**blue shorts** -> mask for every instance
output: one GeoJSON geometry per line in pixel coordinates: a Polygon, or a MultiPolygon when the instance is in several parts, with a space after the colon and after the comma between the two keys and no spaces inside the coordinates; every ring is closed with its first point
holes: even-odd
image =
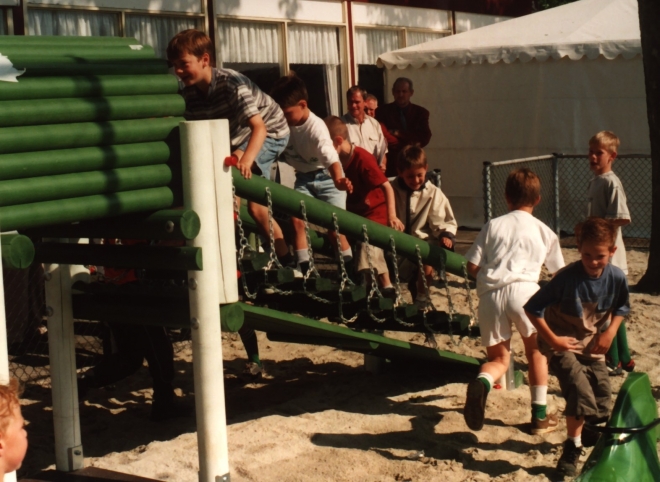
{"type": "MultiPolygon", "coordinates": [[[[270,180],[271,176],[271,169],[272,165],[280,156],[288,144],[289,137],[288,135],[282,138],[276,139],[267,136],[253,164],[253,172],[260,175],[265,178],[270,180]],[[261,172],[255,171],[255,165],[260,171],[261,172]]],[[[250,137],[237,148],[235,148],[244,152],[247,147],[250,137]]]]}
{"type": "Polygon", "coordinates": [[[294,189],[298,192],[306,194],[315,198],[326,202],[342,209],[346,209],[346,203],[347,193],[337,189],[327,168],[305,173],[296,171],[296,179],[294,189]]]}

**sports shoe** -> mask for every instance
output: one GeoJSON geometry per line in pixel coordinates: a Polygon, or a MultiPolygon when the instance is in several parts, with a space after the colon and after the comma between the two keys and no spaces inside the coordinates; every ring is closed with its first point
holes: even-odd
{"type": "Polygon", "coordinates": [[[464,418],[469,428],[475,431],[478,431],[482,429],[484,424],[487,393],[486,387],[480,380],[476,379],[468,383],[466,401],[464,409],[464,418]]]}
{"type": "Polygon", "coordinates": [[[543,419],[537,418],[532,415],[531,428],[531,433],[534,435],[539,435],[546,434],[552,432],[556,430],[558,426],[558,419],[556,414],[549,414],[543,419]]]}
{"type": "Polygon", "coordinates": [[[623,369],[620,362],[619,362],[618,366],[615,367],[607,366],[608,371],[608,375],[611,377],[615,376],[619,376],[623,375],[623,369]]]}
{"type": "Polygon", "coordinates": [[[397,296],[396,288],[392,287],[388,287],[386,288],[382,288],[380,289],[381,293],[384,298],[388,298],[394,300],[396,300],[397,296]]]}
{"type": "Polygon", "coordinates": [[[635,361],[631,359],[628,363],[622,366],[623,370],[624,370],[627,372],[633,372],[635,369],[635,361]]]}
{"type": "Polygon", "coordinates": [[[259,379],[263,376],[265,372],[262,366],[255,362],[247,362],[242,373],[242,378],[247,381],[251,382],[259,379]]]}
{"type": "Polygon", "coordinates": [[[582,446],[576,447],[573,441],[569,440],[566,440],[563,447],[563,452],[558,462],[556,469],[559,474],[566,476],[575,476],[577,473],[577,465],[578,465],[580,456],[585,454],[582,446]]]}

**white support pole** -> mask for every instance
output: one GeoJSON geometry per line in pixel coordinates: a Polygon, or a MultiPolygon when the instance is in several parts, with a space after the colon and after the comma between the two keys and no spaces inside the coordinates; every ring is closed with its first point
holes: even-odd
{"type": "Polygon", "coordinates": [[[58,470],[68,472],[83,468],[83,454],[80,429],[75,351],[75,344],[71,294],[72,274],[76,269],[68,265],[44,264],[46,294],[46,307],[48,318],[49,355],[52,389],[53,412],[56,464],[58,470]]]}
{"type": "MultiPolygon", "coordinates": [[[[10,377],[7,338],[7,329],[4,292],[4,282],[2,270],[0,269],[0,384],[6,385],[9,381],[10,377]]],[[[4,475],[4,482],[16,482],[17,479],[15,471],[4,475]]],[[[0,260],[1,258],[1,251],[0,253],[0,260]]],[[[1,260],[0,262],[0,267],[1,269],[1,260]]]]}
{"type": "MultiPolygon", "coordinates": [[[[230,151],[228,122],[224,120],[211,121],[182,122],[180,126],[184,198],[185,208],[194,210],[200,216],[201,228],[199,235],[187,245],[202,248],[203,271],[189,271],[190,305],[193,352],[195,396],[197,419],[197,431],[199,458],[199,482],[229,482],[229,469],[223,371],[222,344],[220,321],[220,275],[222,271],[218,235],[219,231],[215,185],[216,171],[224,170],[223,161],[230,151]]],[[[222,224],[223,230],[233,232],[233,217],[222,224]]],[[[231,190],[228,196],[221,192],[224,202],[232,206],[231,190]]]]}

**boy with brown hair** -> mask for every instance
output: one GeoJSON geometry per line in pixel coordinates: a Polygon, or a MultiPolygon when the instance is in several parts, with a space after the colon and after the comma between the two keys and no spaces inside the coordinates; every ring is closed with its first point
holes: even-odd
{"type": "MultiPolygon", "coordinates": [[[[400,231],[404,229],[402,222],[397,218],[394,194],[392,187],[379,166],[375,157],[364,149],[350,142],[348,127],[342,118],[331,116],[325,119],[332,141],[343,167],[346,176],[351,182],[354,190],[347,196],[346,206],[347,210],[371,220],[400,231]]],[[[373,267],[384,296],[396,298],[396,291],[391,282],[384,252],[381,248],[373,246],[366,247],[363,242],[358,242],[357,271],[365,274],[365,280],[368,287],[372,282],[369,269],[373,267]]]]}
{"type": "MultiPolygon", "coordinates": [[[[595,216],[607,219],[614,223],[617,229],[616,238],[616,245],[617,249],[612,258],[612,265],[619,267],[626,275],[628,272],[625,248],[622,236],[621,227],[631,223],[630,215],[626,201],[626,196],[621,182],[617,175],[612,171],[612,165],[617,156],[620,143],[619,139],[612,131],[600,131],[589,140],[589,157],[590,169],[595,176],[590,182],[588,192],[588,199],[587,216],[595,216]]],[[[627,331],[623,322],[607,356],[607,363],[610,370],[610,376],[623,375],[623,370],[634,371],[635,363],[631,356],[627,341],[627,331]]]]}
{"type": "Polygon", "coordinates": [[[609,415],[611,406],[611,388],[604,358],[623,319],[630,312],[628,284],[624,273],[610,262],[616,250],[616,224],[604,219],[592,217],[577,225],[575,229],[581,260],[573,263],[562,270],[527,302],[524,308],[529,318],[539,332],[539,348],[548,356],[550,369],[559,379],[562,395],[566,400],[567,439],[556,469],[562,474],[571,476],[576,474],[579,458],[583,453],[582,433],[585,420],[594,423],[605,421],[609,415]]]}
{"type": "Polygon", "coordinates": [[[478,313],[482,343],[486,347],[488,362],[482,365],[478,377],[468,384],[464,415],[467,425],[473,430],[480,430],[484,423],[487,396],[495,381],[505,374],[510,363],[512,324],[516,326],[522,338],[529,367],[529,382],[531,393],[531,434],[542,434],[554,431],[557,426],[557,415],[547,413],[547,386],[548,371],[546,357],[538,350],[536,330],[523,310],[523,306],[539,288],[538,282],[543,263],[553,274],[565,265],[557,236],[550,228],[532,215],[534,208],[540,201],[540,181],[537,175],[527,168],[511,171],[506,181],[505,196],[509,213],[491,220],[484,226],[466,255],[468,272],[477,279],[477,291],[479,298],[478,313]]]}
{"type": "Polygon", "coordinates": [[[27,435],[18,397],[19,393],[17,379],[11,379],[9,385],[0,385],[0,481],[4,480],[4,476],[18,469],[21,465],[26,453],[28,444],[27,435]]]}
{"type": "MultiPolygon", "coordinates": [[[[457,230],[457,223],[448,200],[440,188],[426,179],[428,168],[427,158],[423,149],[418,146],[406,146],[399,155],[396,168],[398,175],[392,185],[394,191],[397,217],[404,223],[404,232],[413,236],[430,242],[434,242],[446,249],[453,249],[455,235],[457,230]]],[[[431,302],[424,290],[424,277],[428,286],[433,282],[433,266],[424,265],[423,272],[418,273],[416,283],[409,284],[415,302],[421,310],[426,308],[431,302]]],[[[404,278],[406,271],[416,271],[417,266],[410,270],[410,261],[401,261],[400,272],[404,278]]]]}

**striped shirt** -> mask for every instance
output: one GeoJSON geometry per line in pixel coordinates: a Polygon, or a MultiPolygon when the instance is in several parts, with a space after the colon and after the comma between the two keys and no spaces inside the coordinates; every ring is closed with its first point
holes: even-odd
{"type": "Polygon", "coordinates": [[[279,139],[289,136],[289,129],[281,109],[277,103],[269,96],[260,90],[258,86],[241,73],[228,69],[221,69],[213,68],[212,79],[206,98],[195,86],[186,86],[180,81],[180,93],[184,98],[186,106],[184,117],[187,120],[229,119],[232,150],[237,148],[250,138],[251,130],[247,121],[255,115],[260,114],[266,126],[268,137],[279,139]]]}

